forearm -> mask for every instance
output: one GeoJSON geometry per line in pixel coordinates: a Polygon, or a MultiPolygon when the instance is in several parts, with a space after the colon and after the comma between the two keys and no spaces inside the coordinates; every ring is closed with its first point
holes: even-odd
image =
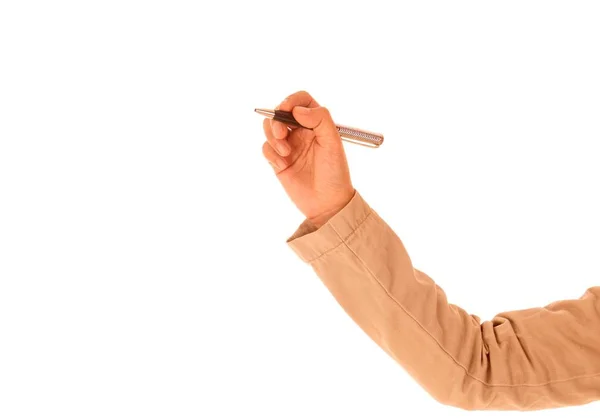
{"type": "Polygon", "coordinates": [[[503,313],[484,323],[455,305],[449,304],[443,291],[424,273],[414,268],[407,252],[398,236],[357,193],[349,204],[319,229],[306,222],[287,242],[303,260],[310,264],[336,299],[352,319],[438,401],[466,409],[501,409],[530,410],[587,403],[600,398],[600,317],[599,288],[592,289],[581,299],[561,302],[542,308],[503,313]]]}

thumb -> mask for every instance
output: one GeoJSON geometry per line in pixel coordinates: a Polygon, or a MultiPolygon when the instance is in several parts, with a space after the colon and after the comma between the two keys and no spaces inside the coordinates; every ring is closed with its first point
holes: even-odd
{"type": "Polygon", "coordinates": [[[321,106],[310,108],[299,106],[297,106],[292,109],[293,117],[304,127],[312,129],[314,132],[318,143],[323,146],[329,146],[341,143],[341,138],[329,111],[327,108],[321,106]]]}

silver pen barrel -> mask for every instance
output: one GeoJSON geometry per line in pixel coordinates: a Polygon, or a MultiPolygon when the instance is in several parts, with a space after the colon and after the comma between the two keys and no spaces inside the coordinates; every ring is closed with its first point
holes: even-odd
{"type": "Polygon", "coordinates": [[[336,124],[336,127],[342,139],[343,140],[365,146],[375,148],[379,147],[383,142],[384,138],[382,134],[372,132],[354,128],[350,127],[344,125],[336,124]]]}

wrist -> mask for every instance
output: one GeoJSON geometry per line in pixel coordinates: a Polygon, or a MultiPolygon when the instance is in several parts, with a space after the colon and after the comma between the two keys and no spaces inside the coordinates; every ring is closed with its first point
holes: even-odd
{"type": "Polygon", "coordinates": [[[355,194],[355,189],[353,188],[342,202],[334,208],[319,214],[319,215],[312,217],[308,217],[308,219],[315,227],[319,228],[326,224],[326,223],[344,208],[351,201],[355,194]]]}
{"type": "Polygon", "coordinates": [[[317,228],[319,228],[326,224],[338,211],[334,211],[334,212],[322,214],[316,217],[312,217],[307,219],[317,228]]]}

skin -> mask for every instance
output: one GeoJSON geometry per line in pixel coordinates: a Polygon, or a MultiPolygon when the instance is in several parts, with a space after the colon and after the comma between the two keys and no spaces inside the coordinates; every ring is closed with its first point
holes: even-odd
{"type": "Polygon", "coordinates": [[[307,91],[299,91],[285,98],[275,109],[291,111],[298,122],[304,126],[312,129],[292,127],[265,117],[263,124],[266,140],[262,148],[263,155],[269,163],[287,194],[304,216],[319,228],[349,203],[355,193],[351,180],[348,164],[341,138],[328,109],[319,105],[307,91]]]}

